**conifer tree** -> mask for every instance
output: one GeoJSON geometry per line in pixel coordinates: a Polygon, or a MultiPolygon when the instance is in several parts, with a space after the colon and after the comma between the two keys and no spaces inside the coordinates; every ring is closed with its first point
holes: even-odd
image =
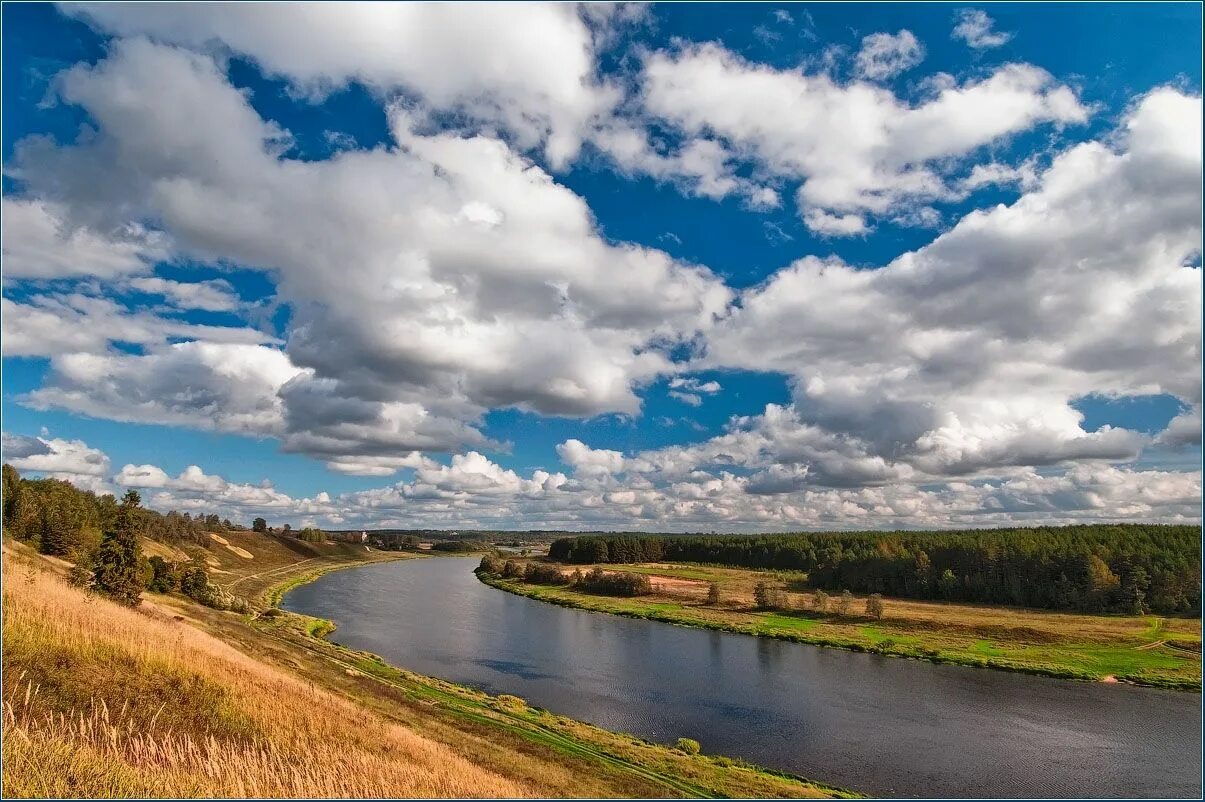
{"type": "Polygon", "coordinates": [[[136,606],[139,602],[143,584],[139,538],[139,518],[140,496],[135,490],[127,491],[118,508],[115,525],[112,530],[106,532],[96,556],[95,565],[95,582],[97,589],[126,604],[136,606]]]}

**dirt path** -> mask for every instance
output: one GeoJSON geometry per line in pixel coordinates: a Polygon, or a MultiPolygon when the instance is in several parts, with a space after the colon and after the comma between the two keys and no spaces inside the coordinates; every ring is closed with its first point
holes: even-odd
{"type": "Polygon", "coordinates": [[[278,573],[292,571],[304,565],[320,558],[318,557],[312,557],[301,561],[284,566],[280,566],[276,568],[242,576],[224,585],[227,590],[231,589],[236,585],[243,581],[267,576],[271,576],[278,573]]]}

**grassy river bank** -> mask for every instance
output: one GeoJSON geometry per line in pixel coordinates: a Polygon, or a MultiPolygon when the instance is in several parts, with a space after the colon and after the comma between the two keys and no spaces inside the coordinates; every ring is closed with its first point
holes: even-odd
{"type": "Polygon", "coordinates": [[[288,588],[332,570],[398,556],[373,553],[270,559],[274,544],[243,535],[235,547],[254,556],[224,562],[223,582],[239,588],[253,587],[260,612],[249,616],[213,610],[177,596],[146,594],[140,607],[131,609],[66,584],[67,564],[39,556],[23,544],[4,541],[4,785],[7,796],[117,796],[752,797],[853,796],[848,792],[717,756],[703,755],[607,731],[533,707],[513,696],[494,696],[388,665],[377,656],[340,647],[323,638],[333,625],[271,607],[288,588]]]}
{"type": "Polygon", "coordinates": [[[1083,615],[1003,607],[893,599],[886,599],[881,619],[863,614],[867,600],[855,597],[846,613],[815,611],[803,574],[687,564],[607,565],[607,571],[649,575],[654,592],[638,597],[615,597],[586,592],[568,585],[547,585],[479,573],[480,580],[497,588],[552,604],[624,616],[877,654],[1085,681],[1123,682],[1188,691],[1201,691],[1201,620],[1152,616],[1083,615]],[[780,609],[758,609],[754,601],[754,587],[763,582],[784,600],[780,609]],[[707,597],[714,583],[721,598],[712,604],[707,597]]]}

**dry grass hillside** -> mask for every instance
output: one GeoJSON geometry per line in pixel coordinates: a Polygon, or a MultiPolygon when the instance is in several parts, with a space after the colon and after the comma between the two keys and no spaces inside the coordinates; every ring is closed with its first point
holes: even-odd
{"type": "Polygon", "coordinates": [[[450,749],[273,667],[254,660],[150,602],[134,611],[69,586],[62,579],[6,549],[3,563],[3,795],[7,797],[510,797],[531,795],[531,789],[469,762],[450,749]]]}

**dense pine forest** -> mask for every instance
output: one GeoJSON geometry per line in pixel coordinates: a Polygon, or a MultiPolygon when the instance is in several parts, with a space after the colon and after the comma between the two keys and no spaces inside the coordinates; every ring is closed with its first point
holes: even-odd
{"type": "Polygon", "coordinates": [[[574,564],[654,562],[693,562],[746,567],[807,571],[809,584],[817,588],[925,599],[990,603],[1051,609],[1105,612],[1201,613],[1201,529],[1194,526],[1119,524],[953,531],[886,532],[836,532],[771,536],[670,536],[608,535],[562,538],[551,543],[550,558],[574,564]]]}

